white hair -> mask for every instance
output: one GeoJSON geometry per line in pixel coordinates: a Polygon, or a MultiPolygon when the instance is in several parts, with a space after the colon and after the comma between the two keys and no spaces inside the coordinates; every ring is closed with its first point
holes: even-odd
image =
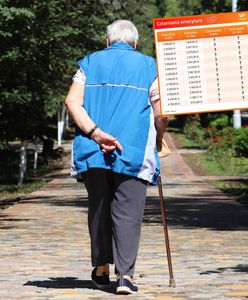
{"type": "Polygon", "coordinates": [[[127,43],[133,46],[137,44],[139,36],[138,35],[138,31],[134,24],[130,21],[126,20],[117,20],[110,24],[107,28],[107,37],[110,43],[111,44],[115,42],[122,42],[127,43]]]}

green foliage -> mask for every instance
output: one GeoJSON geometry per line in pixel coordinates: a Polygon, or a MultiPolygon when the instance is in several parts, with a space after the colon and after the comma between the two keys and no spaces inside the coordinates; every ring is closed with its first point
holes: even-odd
{"type": "Polygon", "coordinates": [[[248,159],[243,157],[235,157],[231,155],[230,156],[230,152],[223,152],[221,156],[215,156],[210,153],[198,155],[200,162],[201,167],[206,171],[216,175],[243,176],[247,176],[248,172],[248,159]]]}
{"type": "Polygon", "coordinates": [[[7,141],[15,138],[26,139],[47,134],[50,124],[56,124],[56,116],[60,109],[72,77],[76,70],[76,59],[82,57],[90,52],[101,49],[105,47],[105,36],[106,26],[116,19],[121,18],[126,18],[134,21],[140,32],[141,39],[139,49],[148,54],[153,54],[152,19],[160,15],[156,5],[162,8],[162,1],[146,1],[94,0],[78,1],[56,0],[50,1],[28,0],[1,0],[0,5],[0,26],[1,48],[0,66],[1,70],[0,79],[0,104],[1,112],[0,124],[1,128],[0,135],[0,141],[7,141]]]}
{"type": "Polygon", "coordinates": [[[229,119],[227,114],[219,114],[219,116],[211,121],[210,120],[209,127],[217,129],[222,129],[228,127],[229,123],[229,119]]]}
{"type": "Polygon", "coordinates": [[[204,128],[211,127],[217,128],[214,126],[217,126],[219,130],[220,129],[226,126],[232,126],[232,117],[233,113],[232,111],[229,111],[225,112],[218,112],[204,113],[200,114],[201,123],[204,128]]]}
{"type": "Polygon", "coordinates": [[[248,161],[246,157],[248,157],[248,128],[244,128],[236,129],[230,127],[226,127],[221,130],[213,130],[213,134],[211,136],[208,131],[208,153],[206,165],[206,168],[212,168],[214,171],[216,173],[225,173],[234,175],[247,174],[248,170],[248,161]],[[217,168],[215,171],[213,168],[217,168]]]}
{"type": "Polygon", "coordinates": [[[241,12],[243,9],[243,11],[248,9],[248,1],[246,0],[239,0],[238,3],[238,8],[241,12]]]}
{"type": "MultiPolygon", "coordinates": [[[[0,25],[1,49],[0,66],[1,70],[0,79],[0,144],[5,145],[7,141],[15,139],[26,139],[47,134],[48,128],[51,124],[55,125],[57,113],[60,109],[72,77],[76,69],[76,59],[96,50],[102,49],[105,45],[105,34],[106,26],[118,18],[131,19],[136,25],[140,34],[140,42],[137,49],[149,55],[154,54],[152,20],[157,17],[195,14],[202,13],[226,11],[231,10],[231,0],[220,1],[192,0],[187,1],[177,0],[138,0],[134,1],[108,0],[87,0],[83,1],[67,0],[40,1],[36,0],[0,0],[0,25]]],[[[242,8],[245,2],[240,1],[242,8]]]]}
{"type": "Polygon", "coordinates": [[[30,193],[42,187],[46,182],[44,179],[40,179],[36,181],[31,183],[25,183],[25,184],[21,186],[19,185],[15,185],[1,184],[0,187],[0,199],[4,197],[5,199],[8,194],[8,198],[10,198],[11,198],[10,193],[13,197],[15,193],[23,194],[30,193]]]}
{"type": "Polygon", "coordinates": [[[218,159],[221,159],[221,157],[226,157],[239,156],[248,157],[248,128],[243,128],[235,129],[227,125],[228,123],[228,117],[224,114],[210,122],[211,127],[203,128],[200,122],[199,116],[189,116],[185,126],[184,127],[184,132],[186,137],[199,144],[203,148],[207,147],[209,152],[218,159]]]}
{"type": "Polygon", "coordinates": [[[19,156],[17,152],[14,150],[8,150],[4,149],[0,151],[0,158],[1,156],[0,165],[0,181],[2,184],[5,183],[11,183],[13,184],[17,182],[18,171],[18,160],[19,156]]]}
{"type": "Polygon", "coordinates": [[[187,138],[191,139],[199,145],[199,148],[206,148],[207,144],[206,138],[206,134],[200,123],[200,119],[199,115],[189,115],[187,119],[186,123],[184,127],[184,132],[187,138]]]}
{"type": "Polygon", "coordinates": [[[200,144],[196,141],[192,140],[193,139],[187,138],[187,136],[185,134],[179,133],[180,140],[181,140],[183,144],[183,148],[197,149],[202,148],[200,144]]]}
{"type": "Polygon", "coordinates": [[[232,10],[232,1],[230,0],[219,1],[217,0],[210,1],[206,0],[190,0],[186,1],[182,0],[165,0],[166,7],[166,11],[165,16],[167,17],[174,16],[195,15],[197,14],[212,13],[227,12],[232,10]]]}
{"type": "Polygon", "coordinates": [[[215,13],[228,12],[232,11],[232,0],[222,0],[224,1],[214,0],[211,1],[207,0],[203,0],[199,1],[201,4],[201,11],[204,13],[215,13]]]}
{"type": "Polygon", "coordinates": [[[248,129],[247,127],[245,128],[240,128],[235,130],[234,133],[234,150],[237,156],[241,156],[248,157],[248,129]]]}
{"type": "Polygon", "coordinates": [[[248,157],[248,128],[243,128],[235,129],[231,127],[227,127],[220,130],[216,130],[214,138],[209,140],[209,146],[208,148],[211,153],[217,157],[221,158],[222,156],[237,157],[248,157]]]}
{"type": "Polygon", "coordinates": [[[166,0],[166,12],[165,16],[168,17],[179,16],[196,14],[200,13],[200,11],[201,5],[199,1],[193,0],[188,1],[178,0],[166,0]]]}
{"type": "Polygon", "coordinates": [[[234,147],[234,141],[233,128],[228,127],[220,131],[216,131],[214,137],[209,139],[209,142],[208,151],[211,156],[219,165],[224,170],[227,163],[231,164],[232,160],[235,156],[234,147]]]}

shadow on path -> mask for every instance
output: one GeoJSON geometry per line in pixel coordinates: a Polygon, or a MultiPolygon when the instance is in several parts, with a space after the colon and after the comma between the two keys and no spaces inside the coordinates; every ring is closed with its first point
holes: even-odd
{"type": "MultiPolygon", "coordinates": [[[[50,278],[46,280],[34,281],[29,281],[24,284],[24,286],[36,286],[41,288],[45,288],[50,289],[48,288],[59,289],[70,289],[77,288],[88,289],[97,290],[97,289],[91,280],[80,280],[76,277],[50,277],[50,278]]],[[[102,291],[108,293],[115,293],[116,286],[116,282],[111,282],[111,284],[105,289],[100,291],[102,291]]]]}
{"type": "Polygon", "coordinates": [[[44,204],[54,206],[70,206],[87,208],[88,206],[88,198],[80,197],[79,199],[77,196],[76,200],[74,195],[71,196],[67,194],[66,196],[59,196],[61,197],[55,196],[48,196],[41,198],[39,196],[37,197],[33,197],[29,199],[23,200],[22,203],[35,204],[44,204]]]}
{"type": "Polygon", "coordinates": [[[238,265],[234,267],[228,267],[222,268],[218,268],[214,270],[210,270],[199,273],[201,275],[206,275],[216,273],[233,272],[243,273],[248,274],[248,265],[238,264],[240,265],[238,265]]]}
{"type": "MultiPolygon", "coordinates": [[[[166,197],[165,202],[168,224],[170,226],[182,229],[189,229],[204,228],[214,230],[226,231],[239,230],[248,230],[248,211],[241,205],[233,201],[231,201],[226,198],[220,199],[218,194],[212,193],[208,195],[201,194],[187,195],[187,197],[166,197]]],[[[149,224],[154,223],[154,225],[161,224],[161,215],[159,198],[155,197],[148,197],[147,199],[145,211],[143,220],[144,224],[149,224]]]]}

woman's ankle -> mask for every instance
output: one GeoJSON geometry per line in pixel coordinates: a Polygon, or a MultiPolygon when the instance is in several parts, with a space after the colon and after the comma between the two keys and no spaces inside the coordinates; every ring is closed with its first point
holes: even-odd
{"type": "MultiPolygon", "coordinates": [[[[130,281],[132,281],[132,276],[128,275],[123,275],[122,277],[130,281]]],[[[120,276],[120,274],[117,274],[117,280],[119,280],[120,276]]]]}
{"type": "Polygon", "coordinates": [[[109,264],[104,264],[106,265],[97,266],[96,271],[96,275],[98,276],[102,276],[104,272],[106,275],[109,275],[109,264]]]}

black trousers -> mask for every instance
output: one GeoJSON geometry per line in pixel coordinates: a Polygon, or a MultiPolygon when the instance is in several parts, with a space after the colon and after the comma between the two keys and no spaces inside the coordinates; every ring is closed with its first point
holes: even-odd
{"type": "Polygon", "coordinates": [[[92,266],[103,265],[107,263],[115,263],[115,273],[125,275],[133,275],[139,245],[141,228],[147,189],[147,182],[137,178],[103,169],[94,168],[89,170],[83,174],[83,178],[88,194],[89,201],[88,220],[89,231],[91,240],[91,250],[92,266]]]}

